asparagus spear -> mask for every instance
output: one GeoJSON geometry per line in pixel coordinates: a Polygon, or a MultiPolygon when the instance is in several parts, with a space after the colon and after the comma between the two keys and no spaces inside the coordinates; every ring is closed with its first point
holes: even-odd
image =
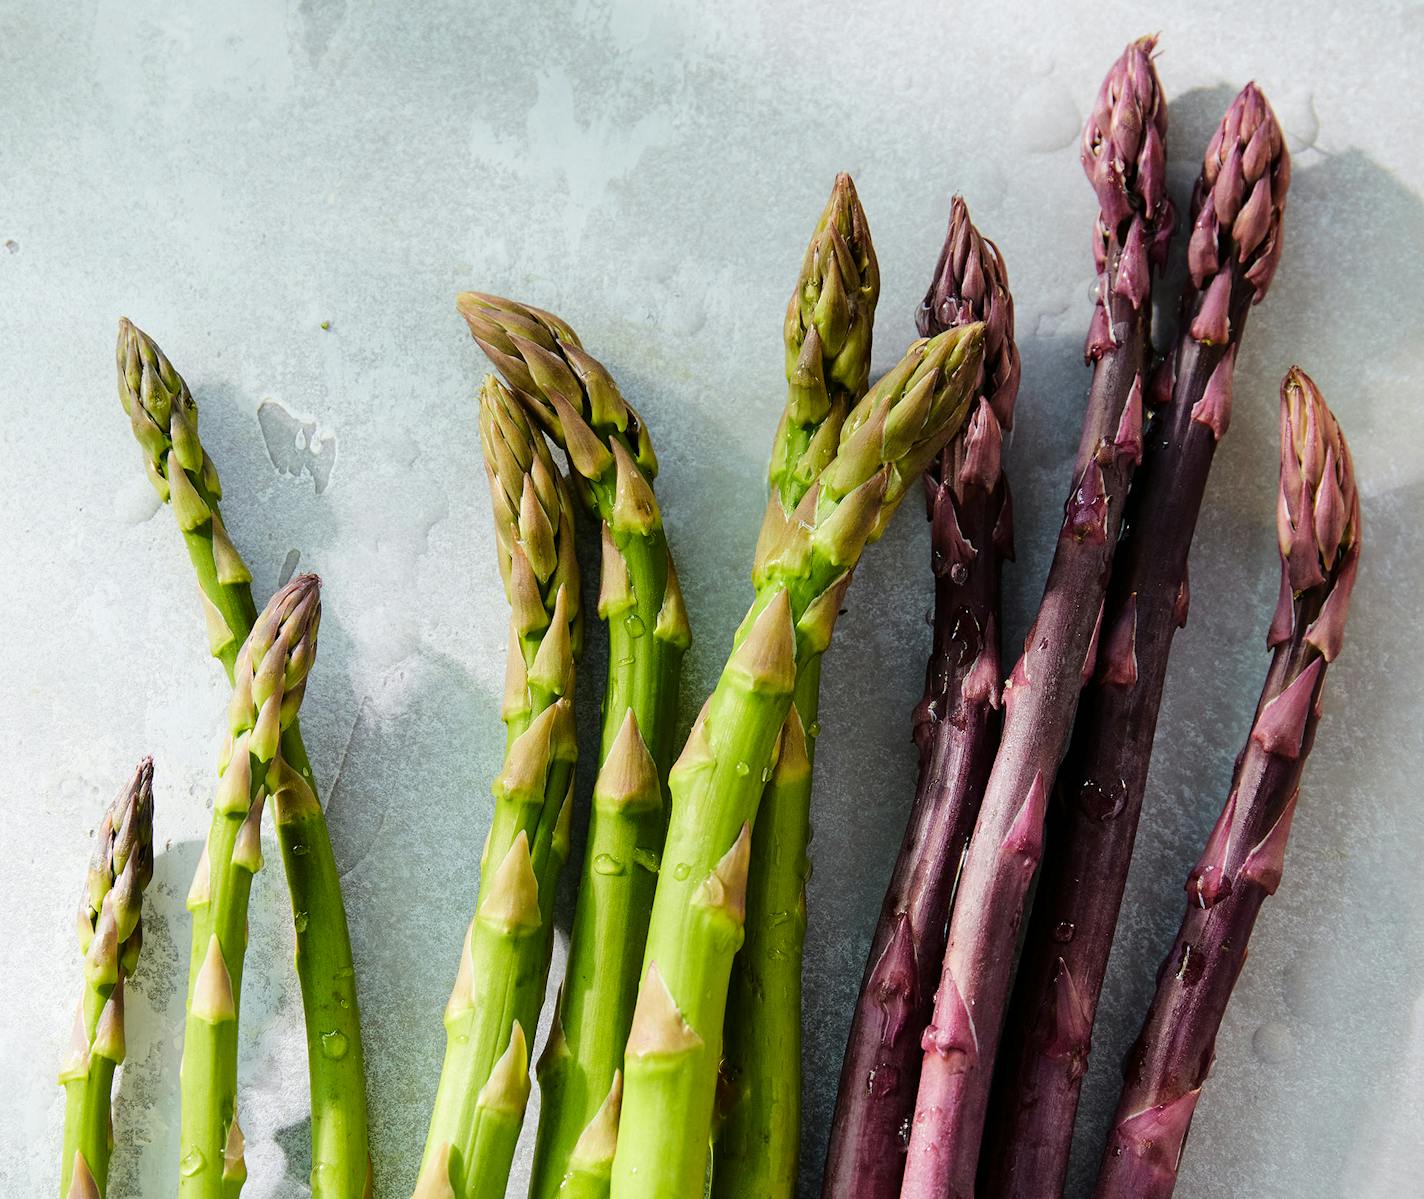
{"type": "Polygon", "coordinates": [[[457,303],[477,340],[513,386],[527,409],[568,453],[581,493],[601,521],[603,554],[599,612],[609,631],[609,668],[603,711],[602,741],[566,974],[556,1015],[556,1028],[538,1065],[541,1105],[530,1194],[543,1199],[556,1193],[575,1166],[587,1194],[606,1190],[616,1131],[623,1055],[633,1011],[647,925],[666,825],[665,786],[673,745],[682,658],[691,638],[652,483],[657,466],[644,425],[602,365],[585,351],[572,329],[553,315],[496,297],[467,293],[457,303]]]}
{"type": "Polygon", "coordinates": [[[1193,196],[1189,283],[1182,298],[1182,322],[1174,358],[1177,377],[1162,376],[1163,407],[1147,439],[1148,451],[1133,491],[1103,622],[1104,638],[1095,678],[1085,689],[1050,815],[1052,827],[1010,1012],[986,1133],[981,1194],[1027,1198],[1060,1192],[1067,1169],[1077,1102],[1139,816],[1172,637],[1186,619],[1188,553],[1216,445],[1229,423],[1234,364],[1249,309],[1264,296],[1281,247],[1281,222],[1290,164],[1281,131],[1263,95],[1249,84],[1232,103],[1212,142],[1193,196]]]}
{"type": "Polygon", "coordinates": [[[1277,523],[1283,567],[1280,600],[1266,641],[1274,653],[1247,741],[1239,756],[1225,806],[1187,883],[1188,908],[1173,946],[1157,975],[1157,990],[1141,1034],[1126,1058],[1123,1089],[1095,1193],[1098,1199],[1165,1199],[1173,1193],[1179,1162],[1192,1116],[1213,1060],[1216,1034],[1246,955],[1249,937],[1264,899],[1278,888],[1304,764],[1313,744],[1326,668],[1338,655],[1360,554],[1360,512],[1350,452],[1338,425],[1309,376],[1295,366],[1282,382],[1281,468],[1277,523]]]}
{"type": "Polygon", "coordinates": [[[962,198],[954,197],[946,238],[929,292],[918,313],[919,330],[927,336],[977,319],[986,322],[985,372],[974,415],[925,475],[935,580],[934,638],[923,697],[914,714],[914,735],[920,758],[915,799],[872,942],[847,1044],[822,1187],[826,1199],[888,1199],[899,1193],[904,1163],[903,1131],[912,1114],[921,1056],[920,1037],[929,1022],[954,883],[997,747],[1000,703],[999,582],[1002,561],[1013,554],[1009,494],[1001,463],[1002,435],[1009,429],[1021,370],[1014,335],[1013,305],[1002,256],[974,227],[962,198]]]}
{"type": "Polygon", "coordinates": [[[107,1193],[112,1134],[110,1106],[113,1074],[125,1055],[124,1016],[124,983],[136,966],[142,940],[141,897],[153,874],[153,835],[152,759],[142,759],[128,785],[110,802],[100,825],[77,916],[80,947],[85,959],[84,989],[75,1020],[72,1043],[58,1079],[67,1091],[59,1193],[62,1199],[100,1199],[107,1193]]]}
{"type": "MultiPolygon", "coordinates": [[[[274,795],[274,821],[292,903],[296,946],[296,966],[304,1010],[312,1111],[312,1186],[314,1199],[356,1199],[371,1192],[364,1066],[354,967],[336,863],[298,720],[294,719],[282,730],[282,759],[305,783],[274,795]]],[[[218,504],[222,491],[216,467],[198,439],[198,409],[185,382],[152,340],[125,319],[120,321],[117,352],[119,396],[144,454],[144,466],[160,497],[172,506],[197,576],[210,647],[232,681],[239,648],[251,632],[256,611],[251,592],[251,574],[225,531],[218,504]]]]}
{"type": "Polygon", "coordinates": [[[280,590],[261,613],[238,655],[210,831],[187,899],[192,928],[186,1023],[181,1067],[180,1194],[185,1199],[234,1199],[246,1178],[243,1139],[237,1116],[238,1019],[250,889],[255,872],[262,867],[261,816],[269,795],[275,804],[316,805],[304,778],[282,758],[280,733],[295,720],[314,658],[320,614],[319,581],[315,575],[301,575],[280,590]]]}
{"type": "MultiPolygon", "coordinates": [[[[742,948],[734,960],[728,993],[723,1070],[725,1114],[717,1135],[711,1193],[718,1198],[789,1196],[794,1192],[799,1154],[801,1063],[801,983],[813,757],[818,720],[820,658],[800,670],[775,772],[763,793],[752,843],[742,948]]],[[[879,292],[879,273],[867,221],[849,175],[841,174],[819,220],[786,312],[784,335],[788,398],[773,446],[769,474],[772,493],[767,506],[761,549],[768,552],[829,460],[848,414],[868,388],[872,323],[879,292]]],[[[766,572],[760,556],[753,569],[754,583],[766,572]]]]}
{"type": "Polygon", "coordinates": [[[552,944],[552,911],[558,873],[568,854],[573,769],[577,751],[572,714],[573,679],[581,631],[579,580],[572,533],[572,496],[544,441],[507,388],[489,376],[480,395],[480,429],[495,518],[500,567],[512,613],[502,718],[508,727],[505,763],[493,786],[496,806],[482,856],[476,911],[465,940],[456,981],[444,1014],[448,1042],[415,1195],[421,1199],[503,1197],[529,1091],[528,1050],[543,999],[552,944]]]}
{"type": "Polygon", "coordinates": [[[1040,609],[1019,660],[1005,686],[1003,732],[958,885],[932,1023],[923,1036],[925,1050],[902,1192],[907,1197],[972,1194],[992,1069],[1007,1002],[1018,925],[1042,844],[1047,795],[1066,747],[1082,676],[1087,673],[1127,489],[1142,448],[1142,376],[1148,356],[1152,266],[1170,221],[1162,156],[1167,113],[1151,58],[1153,38],[1129,44],[1105,81],[1084,133],[1083,162],[1101,204],[1095,243],[1100,273],[1098,301],[1085,351],[1095,370],[1069,497],[1040,609]]]}
{"type": "Polygon", "coordinates": [[[770,781],[797,676],[825,650],[855,563],[865,545],[880,534],[911,483],[963,422],[982,361],[983,327],[975,324],[916,344],[856,407],[845,421],[836,455],[803,499],[779,544],[764,553],[765,579],[739,632],[738,642],[670,774],[671,819],[649,930],[644,973],[627,1049],[620,1132],[613,1169],[612,1194],[619,1199],[635,1196],[682,1197],[700,1192],[703,1183],[731,960],[741,942],[752,825],[765,782],[770,781]]]}

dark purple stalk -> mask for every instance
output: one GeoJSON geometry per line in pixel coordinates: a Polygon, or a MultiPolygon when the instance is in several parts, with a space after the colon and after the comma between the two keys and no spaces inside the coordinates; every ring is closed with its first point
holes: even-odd
{"type": "Polygon", "coordinates": [[[934,636],[924,695],[914,714],[914,737],[920,760],[918,786],[901,847],[874,934],[846,1050],[823,1182],[826,1199],[892,1199],[900,1190],[906,1131],[913,1107],[921,1057],[920,1037],[930,1018],[954,881],[997,746],[1000,708],[999,585],[1002,561],[1013,556],[1009,493],[1001,462],[1002,433],[1009,428],[1021,370],[1014,335],[1013,307],[1002,256],[973,226],[963,200],[955,196],[946,238],[929,292],[916,317],[924,337],[979,320],[986,323],[984,383],[975,414],[925,477],[935,580],[934,636]]]}
{"type": "Polygon", "coordinates": [[[1239,756],[1226,805],[1187,884],[1188,908],[1173,946],[1158,973],[1157,990],[1144,1027],[1125,1064],[1124,1085],[1095,1193],[1097,1199],[1167,1199],[1174,1190],[1179,1162],[1192,1115],[1213,1060],[1216,1035],[1247,952],[1247,944],[1262,902],[1277,888],[1303,767],[1313,743],[1326,667],[1338,654],[1360,552],[1358,499],[1349,450],[1335,420],[1311,380],[1293,367],[1282,385],[1281,489],[1278,516],[1283,575],[1281,599],[1267,640],[1274,654],[1246,745],[1239,756]]]}
{"type": "Polygon", "coordinates": [[[971,1199],[993,1066],[1008,999],[1017,933],[1029,884],[1041,853],[1048,792],[1065,751],[1083,677],[1091,671],[1106,586],[1129,484],[1142,450],[1143,376],[1148,358],[1151,280],[1172,225],[1165,189],[1164,144],[1166,109],[1151,58],[1154,40],[1146,37],[1128,47],[1109,73],[1084,132],[1083,163],[1102,206],[1094,242],[1101,282],[1085,353],[1095,366],[1069,498],[1039,613],[1004,692],[1004,729],[959,881],[932,1023],[924,1032],[922,1069],[901,1193],[909,1199],[971,1199]]]}
{"type": "Polygon", "coordinates": [[[1279,127],[1264,97],[1250,84],[1232,103],[1213,141],[1194,195],[1191,278],[1182,300],[1182,325],[1174,358],[1168,359],[1160,392],[1166,402],[1151,426],[1145,458],[1134,486],[1111,582],[1096,673],[1080,699],[1070,749],[1058,776],[1043,866],[1013,995],[986,1125],[979,1192],[981,1199],[1036,1199],[1061,1193],[1096,1010],[1120,907],[1145,787],[1172,637],[1186,621],[1188,554],[1217,442],[1229,425],[1235,357],[1250,306],[1263,297],[1281,245],[1281,218],[1289,176],[1289,159],[1279,127]],[[1225,336],[1208,302],[1213,295],[1225,295],[1225,336]]]}

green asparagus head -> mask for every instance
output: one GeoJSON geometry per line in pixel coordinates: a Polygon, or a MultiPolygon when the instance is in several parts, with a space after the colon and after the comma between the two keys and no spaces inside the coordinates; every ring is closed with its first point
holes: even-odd
{"type": "Polygon", "coordinates": [[[581,492],[605,519],[643,525],[660,522],[654,503],[651,513],[618,506],[619,494],[637,492],[635,507],[644,508],[652,493],[648,485],[657,473],[657,460],[645,425],[635,409],[624,400],[615,382],[602,364],[585,351],[572,328],[551,313],[496,296],[469,292],[457,296],[457,307],[475,339],[533,417],[565,452],[576,475],[586,486],[581,492]]]}
{"type": "Polygon", "coordinates": [[[117,366],[119,399],[130,419],[134,434],[145,455],[145,470],[162,500],[168,502],[171,494],[170,475],[176,468],[186,472],[214,501],[222,496],[217,470],[204,451],[198,435],[198,412],[189,388],[154,341],[125,318],[120,319],[117,343],[117,366]]]}
{"type": "Polygon", "coordinates": [[[311,573],[297,576],[275,594],[258,617],[236,660],[229,714],[230,749],[225,757],[237,758],[236,745],[244,743],[249,754],[260,762],[271,762],[276,757],[280,735],[296,718],[315,656],[321,610],[319,577],[311,573]]]}
{"type": "Polygon", "coordinates": [[[811,595],[820,594],[841,571],[846,582],[865,545],[881,535],[911,485],[916,484],[926,467],[964,423],[980,383],[986,326],[978,321],[914,343],[899,364],[879,380],[847,417],[836,454],[777,537],[763,537],[753,575],[760,586],[777,576],[798,587],[796,580],[808,580],[811,595]]]}
{"type": "Polygon", "coordinates": [[[494,376],[487,376],[479,398],[481,440],[493,506],[500,569],[517,630],[524,636],[540,633],[549,626],[562,590],[569,624],[581,629],[579,574],[574,549],[571,499],[566,481],[555,464],[543,434],[533,424],[510,390],[494,376]]]}
{"type": "Polygon", "coordinates": [[[785,513],[794,509],[833,455],[842,424],[851,406],[866,392],[870,371],[872,323],[879,294],[878,266],[865,214],[849,174],[839,174],[806,252],[798,280],[787,308],[784,329],[788,399],[771,455],[769,481],[785,513]]]}
{"type": "Polygon", "coordinates": [[[141,898],[153,874],[153,833],[152,758],[142,759],[126,787],[110,802],[101,822],[78,913],[77,928],[81,950],[86,955],[86,971],[92,985],[116,984],[121,977],[133,972],[142,942],[141,898]]]}

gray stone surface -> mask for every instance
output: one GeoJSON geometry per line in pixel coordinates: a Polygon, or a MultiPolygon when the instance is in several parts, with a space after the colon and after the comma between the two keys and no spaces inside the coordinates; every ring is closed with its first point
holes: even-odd
{"type": "MultiPolygon", "coordinates": [[[[120,313],[154,333],[193,386],[229,494],[224,514],[264,596],[295,567],[323,573],[327,610],[304,722],[343,868],[364,1004],[379,1195],[409,1193],[442,1048],[440,1016],[470,905],[503,733],[496,717],[505,627],[470,397],[485,366],[452,309],[467,285],[519,296],[565,314],[650,419],[665,469],[658,484],[699,642],[688,660],[685,719],[709,686],[744,603],[767,443],[781,403],[780,313],[807,236],[836,169],[855,173],[885,273],[875,362],[882,370],[904,349],[955,187],[1005,252],[1017,297],[1025,377],[1011,459],[1021,552],[1007,580],[1010,645],[1023,633],[1044,573],[1087,378],[1078,355],[1089,311],[1091,194],[1077,167],[1075,135],[1104,70],[1127,37],[1161,28],[1174,187],[1184,194],[1211,128],[1237,86],[1254,76],[1276,103],[1296,155],[1284,264],[1241,353],[1235,422],[1219,457],[1193,558],[1193,615],[1175,654],[1142,834],[1098,1033],[1071,1194],[1086,1195],[1116,1080],[1182,902],[1180,881],[1211,824],[1255,701],[1274,586],[1275,385],[1292,360],[1314,372],[1353,440],[1369,539],[1346,654],[1333,672],[1280,894],[1264,913],[1185,1159],[1182,1194],[1381,1198],[1412,1193],[1424,1163],[1424,908],[1419,659],[1424,453],[1420,396],[1424,166],[1416,110],[1424,9],[1412,4],[974,5],[687,3],[411,4],[321,0],[74,0],[0,1],[0,516],[3,520],[0,873],[7,936],[0,992],[0,1194],[51,1193],[62,1103],[54,1079],[80,974],[69,918],[100,807],[141,753],[154,753],[160,852],[117,1107],[114,1194],[161,1195],[174,1180],[186,886],[204,830],[225,685],[206,655],[190,571],[169,514],[156,506],[113,393],[112,337],[120,313]]],[[[908,720],[928,643],[927,531],[908,511],[863,566],[827,669],[808,956],[805,1195],[814,1193],[848,1012],[913,782],[908,720]]],[[[254,894],[240,1076],[254,1199],[306,1192],[305,1075],[284,888],[274,846],[254,894]]],[[[584,673],[585,733],[596,724],[597,653],[584,673]]]]}

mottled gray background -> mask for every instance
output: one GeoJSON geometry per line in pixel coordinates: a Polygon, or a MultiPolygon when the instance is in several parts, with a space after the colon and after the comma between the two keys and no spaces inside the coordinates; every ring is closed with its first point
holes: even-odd
{"type": "MultiPolygon", "coordinates": [[[[1240,355],[1235,422],[1219,456],[1192,561],[1194,612],[1174,657],[1146,815],[1097,1037],[1073,1194],[1086,1194],[1116,1078],[1182,904],[1181,881],[1211,823],[1255,701],[1276,580],[1273,523],[1277,381],[1293,360],[1313,371],[1353,440],[1369,540],[1346,654],[1333,672],[1281,892],[1263,916],[1186,1156],[1182,1192],[1268,1199],[1417,1194],[1424,1106],[1419,660],[1424,448],[1420,401],[1424,165],[1416,110],[1424,12],[1417,3],[970,4],[554,3],[534,6],[346,0],[0,1],[0,631],[0,902],[7,936],[0,985],[0,1193],[31,1197],[52,1191],[62,1102],[54,1080],[80,975],[69,918],[100,807],[142,752],[155,754],[161,846],[116,1113],[115,1195],[162,1195],[174,1180],[185,891],[204,829],[225,685],[206,652],[190,570],[169,513],[158,509],[113,393],[112,338],[121,313],[153,332],[192,384],[229,495],[224,514],[264,596],[297,565],[326,578],[322,652],[307,702],[307,739],[328,804],[359,959],[379,1194],[409,1193],[442,1048],[440,1017],[471,902],[503,734],[496,716],[505,628],[471,399],[485,365],[452,309],[453,293],[469,285],[522,297],[565,314],[649,418],[664,467],[658,486],[698,639],[687,666],[685,719],[709,686],[745,601],[767,443],[782,403],[780,322],[803,246],[837,169],[855,174],[885,275],[876,368],[899,357],[956,188],[1009,259],[1026,370],[1010,464],[1017,499],[1019,559],[1007,578],[1010,645],[1021,636],[1041,584],[1086,384],[1079,351],[1089,312],[1091,199],[1074,141],[1104,70],[1129,36],[1160,28],[1173,187],[1183,197],[1211,130],[1235,89],[1254,76],[1275,102],[1296,156],[1284,264],[1240,355]]],[[[928,644],[927,534],[912,504],[862,568],[826,674],[808,957],[805,1194],[814,1193],[850,1003],[913,783],[908,721],[928,644]]],[[[281,869],[268,868],[254,887],[241,1080],[254,1197],[303,1195],[308,1161],[301,1023],[281,869]]],[[[585,732],[595,725],[598,649],[584,672],[585,732]]]]}

